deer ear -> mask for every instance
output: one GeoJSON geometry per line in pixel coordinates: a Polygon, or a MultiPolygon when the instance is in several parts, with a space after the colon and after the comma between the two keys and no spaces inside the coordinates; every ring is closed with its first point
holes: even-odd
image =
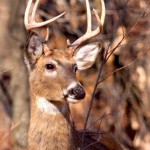
{"type": "Polygon", "coordinates": [[[93,44],[89,44],[82,47],[78,49],[78,50],[75,55],[75,58],[77,66],[79,70],[84,70],[90,68],[94,63],[99,53],[101,48],[100,47],[100,43],[95,43],[93,44]]]}
{"type": "Polygon", "coordinates": [[[28,68],[31,69],[31,68],[36,61],[43,53],[43,45],[40,38],[38,37],[40,36],[35,35],[31,36],[31,37],[28,44],[27,48],[25,52],[25,63],[26,63],[28,68]]]}

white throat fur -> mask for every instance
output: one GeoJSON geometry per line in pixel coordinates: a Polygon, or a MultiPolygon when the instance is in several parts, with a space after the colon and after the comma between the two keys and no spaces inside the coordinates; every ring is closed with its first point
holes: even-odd
{"type": "Polygon", "coordinates": [[[56,115],[61,113],[65,113],[67,109],[67,105],[65,103],[62,107],[58,107],[53,104],[45,98],[43,97],[39,97],[36,99],[36,103],[38,107],[41,111],[41,112],[45,112],[52,115],[56,115]]]}

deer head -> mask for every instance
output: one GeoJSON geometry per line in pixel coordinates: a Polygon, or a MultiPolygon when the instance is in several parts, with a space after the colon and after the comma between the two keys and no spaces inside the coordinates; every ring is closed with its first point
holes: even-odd
{"type": "MultiPolygon", "coordinates": [[[[39,30],[43,27],[48,25],[59,18],[65,14],[63,13],[58,16],[44,22],[37,23],[35,20],[35,16],[39,1],[37,0],[34,5],[31,16],[29,16],[31,9],[32,1],[34,0],[29,0],[26,10],[25,14],[24,23],[26,28],[30,35],[28,40],[26,52],[26,61],[30,74],[30,79],[31,91],[34,91],[33,95],[37,97],[43,97],[48,100],[56,102],[69,102],[73,103],[77,102],[85,97],[85,92],[82,86],[76,78],[76,70],[85,70],[93,65],[98,55],[101,48],[99,43],[90,44],[80,47],[81,44],[91,38],[101,33],[105,17],[105,8],[103,0],[101,0],[102,6],[102,13],[100,19],[95,9],[94,11],[98,24],[97,30],[91,31],[91,13],[89,4],[88,0],[86,0],[87,18],[87,32],[81,37],[71,44],[68,39],[67,44],[67,50],[53,50],[43,43],[40,37],[39,30]]],[[[49,33],[47,28],[47,32],[46,41],[49,33]]]]}

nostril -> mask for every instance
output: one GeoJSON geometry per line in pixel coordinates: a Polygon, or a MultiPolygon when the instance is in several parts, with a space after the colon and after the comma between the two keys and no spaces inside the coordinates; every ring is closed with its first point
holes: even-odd
{"type": "Polygon", "coordinates": [[[72,95],[77,99],[83,99],[85,96],[85,92],[83,88],[79,85],[74,88],[69,90],[69,94],[72,95]]]}
{"type": "Polygon", "coordinates": [[[68,95],[74,95],[74,89],[70,89],[68,93],[70,94],[68,95]]]}

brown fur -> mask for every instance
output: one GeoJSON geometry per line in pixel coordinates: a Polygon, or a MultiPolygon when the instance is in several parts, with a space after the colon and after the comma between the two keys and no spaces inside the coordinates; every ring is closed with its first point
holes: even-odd
{"type": "Polygon", "coordinates": [[[63,116],[63,114],[56,115],[52,115],[42,112],[33,109],[32,111],[31,109],[30,131],[29,129],[29,150],[60,150],[67,149],[65,150],[75,149],[73,145],[74,145],[73,143],[71,129],[69,124],[69,120],[63,116]]]}
{"type": "Polygon", "coordinates": [[[69,115],[68,111],[64,114],[52,115],[42,112],[37,108],[36,103],[36,97],[43,97],[54,102],[59,101],[59,103],[55,103],[56,107],[58,105],[64,105],[65,102],[66,104],[66,100],[62,98],[62,87],[67,88],[70,82],[76,80],[75,73],[72,73],[73,68],[72,66],[74,63],[73,59],[71,59],[71,55],[68,54],[63,51],[56,52],[58,51],[56,50],[50,53],[50,49],[48,53],[48,51],[37,60],[36,64],[33,69],[30,73],[30,78],[31,100],[31,115],[28,142],[29,140],[29,150],[36,150],[40,149],[45,150],[49,149],[52,150],[61,150],[66,150],[75,149],[72,137],[72,130],[70,126],[69,119],[69,115]],[[45,68],[45,64],[51,60],[51,58],[52,58],[57,61],[63,63],[61,64],[65,66],[61,66],[58,70],[58,74],[57,78],[50,78],[44,75],[45,68]],[[69,75],[68,81],[66,82],[63,80],[69,75]]]}
{"type": "Polygon", "coordinates": [[[33,70],[31,71],[30,76],[30,83],[32,94],[36,95],[37,96],[45,97],[46,99],[53,100],[64,101],[64,99],[62,99],[62,88],[67,88],[67,87],[71,82],[76,81],[76,75],[74,71],[73,70],[73,66],[75,63],[72,58],[63,51],[58,51],[56,50],[48,56],[46,56],[44,55],[39,58],[33,70]],[[58,66],[57,71],[57,77],[51,78],[47,76],[44,75],[45,71],[45,66],[49,61],[50,63],[51,58],[59,62],[61,62],[61,65],[58,66]],[[67,82],[64,80],[67,76],[67,82]]]}
{"type": "MultiPolygon", "coordinates": [[[[44,48],[44,54],[39,58],[36,61],[30,72],[30,83],[31,105],[31,115],[29,131],[28,136],[28,150],[75,150],[81,147],[81,133],[75,131],[71,125],[70,118],[70,113],[68,105],[64,96],[62,90],[68,87],[73,81],[77,83],[76,75],[73,69],[75,62],[71,54],[61,50],[50,51],[45,45],[44,48]],[[43,97],[51,103],[57,107],[60,112],[59,114],[54,115],[46,112],[42,112],[37,106],[36,102],[38,97],[43,97]],[[57,71],[57,76],[51,77],[45,75],[45,65],[53,59],[58,62],[57,71]],[[62,112],[61,109],[65,104],[68,108],[62,112]]],[[[122,148],[118,146],[117,142],[110,136],[106,136],[100,135],[101,137],[98,142],[87,135],[83,144],[85,148],[85,146],[90,144],[96,141],[96,143],[98,144],[93,144],[86,149],[94,150],[98,149],[105,150],[121,150],[122,148]]]]}

